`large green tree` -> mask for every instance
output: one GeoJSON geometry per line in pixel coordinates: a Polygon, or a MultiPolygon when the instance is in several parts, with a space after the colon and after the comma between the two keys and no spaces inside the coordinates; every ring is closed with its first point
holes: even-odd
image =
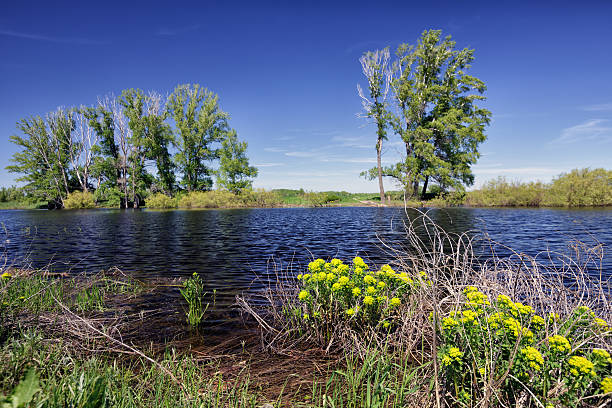
{"type": "Polygon", "coordinates": [[[405,160],[387,169],[386,174],[392,175],[401,180],[407,192],[417,195],[419,186],[423,185],[422,195],[426,192],[428,183],[432,178],[443,188],[463,189],[464,185],[474,183],[471,168],[479,156],[478,145],[486,139],[484,130],[490,119],[490,112],[476,105],[477,101],[484,99],[483,93],[486,89],[483,81],[467,73],[474,58],[474,50],[466,49],[457,50],[450,36],[442,38],[440,30],[430,30],[423,33],[416,46],[401,44],[397,51],[397,60],[394,64],[394,77],[392,84],[396,107],[393,127],[405,146],[405,160]]]}
{"type": "Polygon", "coordinates": [[[39,116],[27,118],[18,122],[17,127],[23,135],[14,135],[10,137],[11,141],[19,146],[21,150],[15,153],[11,160],[14,164],[7,167],[10,172],[24,174],[16,181],[25,182],[25,189],[35,197],[50,201],[61,207],[64,200],[71,190],[70,173],[70,157],[75,147],[72,138],[74,123],[70,112],[59,108],[56,112],[48,113],[44,119],[39,116]]]}
{"type": "MultiPolygon", "coordinates": [[[[389,117],[386,100],[389,89],[391,74],[389,67],[389,62],[390,56],[388,47],[384,49],[372,52],[370,51],[366,52],[360,59],[361,66],[368,83],[368,92],[367,96],[359,84],[358,87],[358,92],[362,100],[362,104],[364,109],[364,116],[375,123],[377,139],[376,144],[377,160],[376,175],[379,185],[379,191],[381,203],[385,204],[385,195],[383,182],[382,153],[383,143],[387,138],[387,129],[389,121],[389,117]]],[[[369,173],[365,173],[366,177],[369,173]]]]}
{"type": "Polygon", "coordinates": [[[248,189],[252,187],[252,178],[256,177],[258,173],[257,168],[249,165],[248,159],[246,155],[247,143],[238,141],[236,132],[233,128],[226,136],[219,151],[220,166],[217,172],[217,185],[237,194],[244,189],[248,189]]]}
{"type": "Polygon", "coordinates": [[[168,105],[168,110],[175,124],[174,135],[174,145],[177,151],[175,161],[179,171],[182,175],[181,183],[188,191],[201,190],[208,190],[212,188],[212,177],[213,171],[210,165],[212,161],[218,158],[218,143],[224,139],[228,130],[228,114],[221,110],[218,103],[218,96],[197,84],[193,85],[186,84],[177,86],[169,98],[168,105]]]}

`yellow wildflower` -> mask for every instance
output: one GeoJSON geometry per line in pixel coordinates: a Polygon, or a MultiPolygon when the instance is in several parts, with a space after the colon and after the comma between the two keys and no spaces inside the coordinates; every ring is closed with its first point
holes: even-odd
{"type": "Polygon", "coordinates": [[[1,278],[4,280],[12,278],[12,275],[8,272],[4,272],[3,274],[2,272],[1,278]]]}
{"type": "Polygon", "coordinates": [[[308,291],[304,290],[303,290],[298,293],[298,298],[300,301],[304,301],[307,300],[310,296],[308,291]]]}
{"type": "Polygon", "coordinates": [[[570,368],[570,373],[575,376],[579,376],[586,375],[595,376],[596,374],[594,368],[594,364],[586,358],[579,356],[573,356],[568,360],[568,364],[570,368]]]}
{"type": "Polygon", "coordinates": [[[368,265],[365,263],[361,257],[358,256],[353,259],[353,265],[362,269],[368,269],[368,265]]]}
{"type": "Polygon", "coordinates": [[[355,288],[353,288],[352,291],[353,296],[357,297],[361,295],[361,289],[357,287],[355,288]]]}
{"type": "Polygon", "coordinates": [[[604,365],[611,364],[612,364],[612,359],[608,351],[602,349],[596,348],[591,352],[597,361],[600,362],[604,365]]]}
{"type": "Polygon", "coordinates": [[[369,295],[374,295],[376,292],[376,288],[372,286],[368,286],[366,289],[366,293],[369,295]]]}
{"type": "Polygon", "coordinates": [[[604,394],[607,394],[612,392],[612,377],[605,377],[601,382],[601,386],[600,388],[604,394]]]}
{"type": "Polygon", "coordinates": [[[528,346],[528,347],[521,349],[521,354],[531,369],[532,367],[535,371],[539,371],[544,362],[541,354],[535,347],[528,346]]]}
{"type": "Polygon", "coordinates": [[[372,305],[374,302],[374,298],[371,296],[365,296],[363,302],[364,304],[368,305],[372,305]]]}
{"type": "Polygon", "coordinates": [[[394,307],[396,307],[400,306],[401,302],[400,298],[394,297],[390,300],[390,305],[394,307]]]}
{"type": "Polygon", "coordinates": [[[568,340],[564,337],[560,335],[555,335],[548,338],[549,346],[551,350],[560,353],[569,353],[571,350],[571,346],[568,340]]]}
{"type": "Polygon", "coordinates": [[[355,310],[352,308],[348,309],[344,312],[349,316],[353,316],[355,314],[355,310]]]}

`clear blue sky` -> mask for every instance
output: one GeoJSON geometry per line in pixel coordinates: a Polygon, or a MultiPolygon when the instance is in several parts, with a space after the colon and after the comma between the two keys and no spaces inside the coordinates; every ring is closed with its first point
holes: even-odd
{"type": "MultiPolygon", "coordinates": [[[[377,184],[360,179],[358,173],[375,163],[374,128],[355,116],[362,109],[355,85],[364,81],[357,58],[367,50],[415,42],[424,29],[440,29],[453,36],[459,46],[476,49],[472,73],[488,84],[486,107],[493,112],[493,121],[487,131],[488,139],[481,147],[482,157],[475,167],[476,185],[500,175],[511,179],[548,181],[553,176],[576,167],[612,167],[612,1],[456,1],[452,2],[369,1],[329,2],[308,1],[258,2],[112,2],[8,2],[2,5],[0,24],[0,185],[12,185],[16,176],[3,170],[15,149],[8,139],[20,117],[43,114],[60,106],[95,104],[98,96],[128,88],[169,92],[179,83],[199,83],[219,94],[222,108],[231,114],[231,124],[249,144],[248,155],[261,172],[254,186],[269,188],[303,188],[317,190],[377,191],[377,184]]],[[[392,136],[383,159],[393,161],[400,151],[392,136]]]]}

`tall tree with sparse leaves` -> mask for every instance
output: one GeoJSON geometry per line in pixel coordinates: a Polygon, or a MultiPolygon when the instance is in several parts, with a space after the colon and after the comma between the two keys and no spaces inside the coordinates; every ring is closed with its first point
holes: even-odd
{"type": "MultiPolygon", "coordinates": [[[[385,195],[383,181],[382,158],[381,160],[383,143],[387,138],[387,130],[389,119],[389,115],[387,110],[386,101],[391,78],[389,63],[390,56],[389,49],[385,49],[372,52],[368,51],[359,60],[368,83],[368,96],[358,84],[358,95],[361,97],[364,110],[363,116],[373,121],[376,125],[377,140],[376,145],[377,158],[376,177],[378,178],[380,199],[383,205],[385,202],[385,195]]],[[[365,172],[361,174],[366,176],[370,173],[365,172]]]]}

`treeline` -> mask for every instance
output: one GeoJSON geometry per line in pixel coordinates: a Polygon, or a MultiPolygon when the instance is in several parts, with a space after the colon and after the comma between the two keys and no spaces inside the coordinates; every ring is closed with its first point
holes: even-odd
{"type": "Polygon", "coordinates": [[[502,177],[490,181],[481,188],[467,193],[465,204],[472,206],[483,206],[488,207],[497,206],[536,207],[543,206],[560,207],[612,206],[612,171],[599,168],[594,170],[586,169],[575,169],[567,173],[562,174],[555,178],[550,183],[534,182],[523,183],[519,182],[510,182],[502,177]]]}
{"type": "Polygon", "coordinates": [[[238,140],[236,131],[229,126],[229,115],[220,108],[218,95],[198,85],[180,85],[167,97],[155,91],[146,93],[139,89],[124,90],[118,97],[109,96],[99,100],[96,106],[83,106],[58,109],[45,115],[28,117],[18,122],[17,127],[21,134],[11,136],[11,141],[21,148],[12,158],[8,171],[23,175],[16,180],[25,183],[24,195],[49,202],[52,207],[63,208],[67,199],[71,206],[82,201],[86,207],[92,202],[107,207],[140,207],[147,196],[156,193],[173,196],[180,192],[208,191],[212,189],[214,177],[218,188],[237,194],[251,187],[258,170],[250,165],[246,155],[247,143],[238,140]]]}

